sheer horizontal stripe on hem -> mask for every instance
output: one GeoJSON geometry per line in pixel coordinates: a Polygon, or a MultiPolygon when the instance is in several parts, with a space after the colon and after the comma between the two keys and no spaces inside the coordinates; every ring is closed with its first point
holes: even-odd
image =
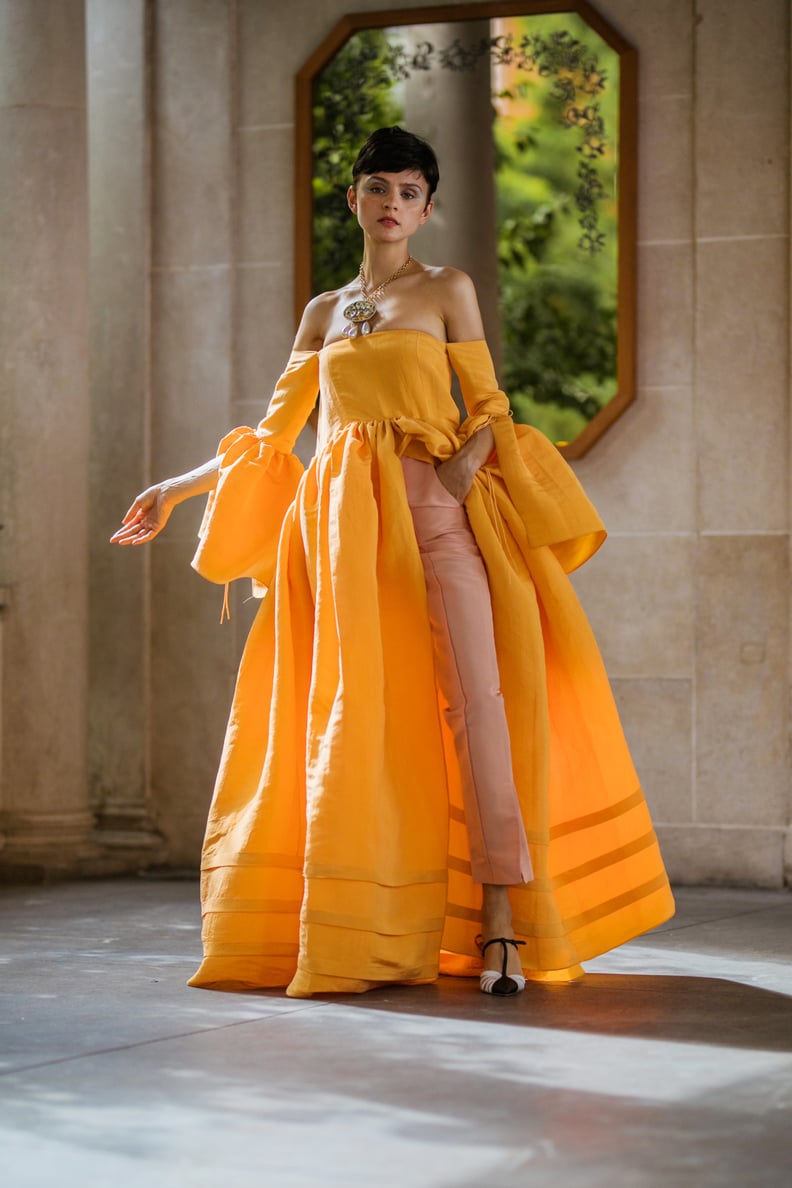
{"type": "Polygon", "coordinates": [[[203,914],[232,914],[238,912],[244,912],[280,914],[299,914],[301,907],[301,900],[254,899],[250,898],[238,899],[223,895],[216,901],[210,896],[206,897],[203,907],[203,914]]]}
{"type": "Polygon", "coordinates": [[[355,932],[381,936],[408,936],[442,931],[444,924],[444,916],[421,921],[408,928],[400,928],[396,930],[388,930],[381,928],[365,927],[365,923],[358,918],[340,914],[307,909],[302,918],[305,924],[316,924],[355,931],[355,932]]]}
{"type": "Polygon", "coordinates": [[[632,794],[615,804],[594,812],[551,827],[549,831],[549,838],[553,840],[600,824],[611,820],[645,803],[644,795],[640,787],[632,794]]]}
{"type": "Polygon", "coordinates": [[[428,884],[445,884],[447,880],[447,869],[443,868],[427,871],[407,872],[396,880],[383,879],[382,875],[370,869],[342,866],[329,865],[306,862],[304,872],[306,878],[338,880],[353,882],[369,883],[384,887],[398,887],[428,884]]]}
{"type": "Polygon", "coordinates": [[[269,867],[294,870],[302,872],[304,860],[302,856],[276,853],[235,852],[227,857],[212,854],[209,849],[204,857],[201,869],[203,874],[226,868],[243,867],[269,867]]]}
{"type": "Polygon", "coordinates": [[[281,957],[296,958],[299,951],[298,943],[286,944],[269,944],[255,947],[249,942],[216,942],[207,945],[205,954],[206,958],[219,957],[241,957],[260,958],[281,957]]]}
{"type": "Polygon", "coordinates": [[[603,919],[625,908],[635,905],[655,892],[668,887],[667,875],[663,872],[654,878],[635,888],[612,898],[576,916],[564,918],[560,921],[561,929],[552,931],[539,931],[534,924],[518,919],[514,919],[514,930],[523,936],[534,937],[538,939],[560,939],[568,936],[583,926],[603,919]]]}

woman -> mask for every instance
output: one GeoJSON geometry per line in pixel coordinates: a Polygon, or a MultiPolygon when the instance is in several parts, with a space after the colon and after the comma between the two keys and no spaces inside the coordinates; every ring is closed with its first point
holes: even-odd
{"type": "Polygon", "coordinates": [[[523,989],[526,977],[564,981],[581,975],[579,963],[665,920],[674,910],[667,879],[596,646],[565,575],[598,549],[605,531],[568,467],[541,433],[511,422],[507,400],[494,379],[473,284],[457,269],[425,267],[409,254],[410,238],[431,217],[439,170],[432,150],[421,138],[393,127],[373,133],[359,153],[346,199],[364,234],[363,258],[357,279],[308,303],[289,360],[258,430],[234,429],[211,462],[138,495],[113,541],[139,545],[159,534],[176,503],[200,493],[210,494],[193,565],[213,582],[249,575],[263,598],[242,661],[204,845],[202,884],[205,960],[190,984],[225,989],[286,985],[289,996],[364,990],[387,982],[422,983],[442,973],[479,974],[482,991],[507,996],[523,989]],[[321,388],[317,454],[305,474],[291,451],[321,388]],[[450,392],[450,363],[458,377],[469,415],[462,425],[450,392]]]}

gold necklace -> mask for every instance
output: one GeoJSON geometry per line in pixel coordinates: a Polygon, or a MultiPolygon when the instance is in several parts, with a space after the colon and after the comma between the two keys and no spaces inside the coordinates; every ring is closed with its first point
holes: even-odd
{"type": "Polygon", "coordinates": [[[372,323],[377,313],[376,303],[381,297],[386,287],[405,272],[413,262],[413,258],[409,254],[406,261],[392,274],[370,291],[365,280],[362,261],[359,270],[359,282],[363,296],[362,300],[355,301],[346,306],[342,313],[349,323],[342,332],[347,338],[353,338],[360,334],[366,335],[372,333],[372,323]]]}

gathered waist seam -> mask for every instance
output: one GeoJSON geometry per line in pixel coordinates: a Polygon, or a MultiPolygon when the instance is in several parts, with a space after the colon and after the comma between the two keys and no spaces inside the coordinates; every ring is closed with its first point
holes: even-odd
{"type": "Polygon", "coordinates": [[[414,425],[423,425],[426,429],[426,436],[433,436],[437,434],[457,438],[460,428],[459,424],[444,426],[440,426],[435,423],[406,415],[401,415],[395,417],[348,421],[332,429],[321,444],[321,449],[330,444],[340,435],[350,430],[365,429],[371,426],[389,425],[403,437],[423,440],[423,435],[413,432],[411,428],[405,427],[403,423],[408,422],[414,425]]]}

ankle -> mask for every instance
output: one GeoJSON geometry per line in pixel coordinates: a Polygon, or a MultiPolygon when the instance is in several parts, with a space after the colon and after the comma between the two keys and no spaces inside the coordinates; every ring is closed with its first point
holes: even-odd
{"type": "Polygon", "coordinates": [[[482,923],[486,939],[499,935],[509,937],[513,935],[511,903],[509,899],[507,886],[484,885],[482,905],[482,923]]]}

